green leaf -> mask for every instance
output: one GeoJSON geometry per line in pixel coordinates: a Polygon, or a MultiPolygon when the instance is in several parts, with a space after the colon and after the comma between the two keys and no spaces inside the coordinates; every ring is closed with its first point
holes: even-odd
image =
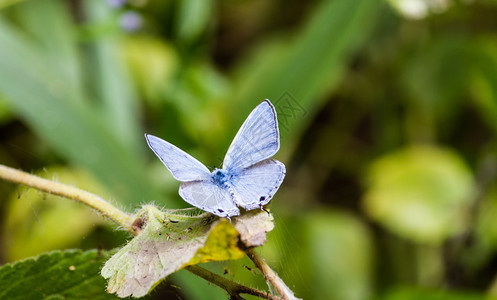
{"type": "MultiPolygon", "coordinates": [[[[268,97],[273,103],[279,115],[279,122],[282,133],[291,132],[301,123],[308,112],[313,112],[324,95],[333,89],[340,79],[347,62],[369,35],[374,25],[378,12],[383,5],[381,1],[371,0],[360,0],[354,1],[346,0],[320,1],[309,16],[309,20],[291,43],[282,43],[276,47],[272,45],[261,48],[254,59],[247,60],[239,71],[238,84],[235,90],[240,93],[233,97],[247,111],[256,103],[268,97]]],[[[240,111],[240,105],[232,105],[233,111],[240,111]]]]}
{"type": "MultiPolygon", "coordinates": [[[[353,215],[342,211],[322,210],[303,212],[289,219],[282,217],[278,218],[278,225],[271,234],[271,238],[262,248],[262,255],[268,261],[272,262],[271,267],[278,271],[279,276],[291,287],[297,297],[302,297],[306,299],[329,299],[346,300],[371,299],[373,292],[373,246],[370,233],[365,225],[353,215]]],[[[248,282],[253,281],[253,274],[246,274],[246,278],[241,278],[242,282],[248,282]]]]}
{"type": "MultiPolygon", "coordinates": [[[[146,178],[143,161],[136,151],[137,147],[146,148],[142,134],[136,135],[136,117],[128,112],[132,107],[123,107],[131,100],[123,100],[120,105],[112,108],[107,104],[115,100],[120,96],[109,92],[101,101],[107,109],[100,110],[95,104],[98,100],[90,101],[80,94],[80,90],[73,87],[66,72],[61,72],[61,65],[46,55],[46,43],[38,42],[18,27],[0,17],[0,59],[0,93],[13,111],[40,137],[49,143],[51,147],[66,159],[89,169],[95,174],[117,194],[121,202],[129,207],[146,199],[162,199],[146,178]],[[128,131],[134,138],[126,137],[118,131],[128,131]],[[116,124],[130,123],[122,128],[116,127],[116,124]],[[131,141],[140,138],[142,143],[131,141]]],[[[71,59],[72,55],[62,55],[65,62],[71,59]]],[[[108,87],[115,90],[115,82],[108,87]]],[[[66,63],[77,67],[76,62],[66,63]]],[[[59,1],[51,1],[55,4],[61,5],[59,1]]],[[[60,31],[60,34],[68,33],[71,31],[60,31]]],[[[71,38],[59,38],[66,41],[71,38]]],[[[61,14],[54,14],[55,18],[61,14]]],[[[34,3],[23,4],[27,6],[34,3]]]]}
{"type": "Polygon", "coordinates": [[[12,264],[8,264],[0,267],[0,299],[7,299],[115,299],[116,297],[105,292],[105,280],[100,276],[99,271],[102,264],[110,255],[108,251],[93,250],[84,252],[79,250],[70,250],[66,251],[56,251],[43,254],[37,257],[28,259],[12,264]]]}
{"type": "MultiPolygon", "coordinates": [[[[94,56],[90,62],[91,64],[92,72],[99,75],[93,77],[93,83],[96,88],[97,97],[101,102],[100,108],[106,124],[126,148],[137,154],[143,153],[144,147],[139,146],[143,136],[138,121],[138,113],[137,96],[126,67],[124,63],[124,58],[121,48],[124,47],[124,39],[119,35],[105,35],[94,41],[92,49],[94,56]]],[[[103,19],[112,19],[115,12],[105,1],[91,0],[93,1],[85,1],[87,13],[88,22],[97,21],[103,19]]]]}
{"type": "Polygon", "coordinates": [[[493,130],[497,132],[497,57],[496,53],[497,49],[497,39],[493,38],[489,38],[471,42],[476,49],[476,62],[477,62],[471,87],[476,104],[484,121],[486,121],[493,130]]]}
{"type": "Polygon", "coordinates": [[[184,0],[177,2],[178,10],[177,8],[176,34],[180,40],[187,42],[191,42],[198,38],[203,31],[208,28],[208,24],[213,18],[213,12],[214,4],[212,0],[184,0]]]}
{"type": "Polygon", "coordinates": [[[416,288],[397,288],[388,292],[385,296],[379,299],[388,300],[416,300],[420,299],[427,300],[488,300],[495,299],[494,297],[490,297],[484,294],[479,293],[475,292],[463,291],[450,291],[432,290],[416,288]]]}
{"type": "Polygon", "coordinates": [[[312,216],[312,221],[308,222],[305,233],[308,239],[310,262],[314,279],[314,287],[321,294],[316,298],[327,299],[370,299],[373,291],[372,284],[372,244],[370,238],[370,234],[362,223],[352,216],[345,213],[318,212],[312,216]]]}
{"type": "Polygon", "coordinates": [[[136,215],[146,224],[139,234],[110,259],[106,263],[101,272],[104,278],[109,278],[108,291],[122,297],[132,296],[139,297],[146,295],[151,289],[167,276],[189,265],[210,261],[229,260],[241,258],[245,253],[238,247],[239,235],[241,241],[245,242],[245,246],[258,246],[265,242],[265,233],[273,229],[272,217],[264,211],[253,211],[233,219],[233,225],[225,219],[214,218],[211,214],[203,214],[199,216],[189,216],[172,211],[162,212],[153,206],[147,205],[136,215]]]}
{"type": "Polygon", "coordinates": [[[471,172],[465,165],[463,160],[455,153],[451,151],[427,146],[413,146],[378,158],[370,167],[368,175],[368,188],[364,197],[364,208],[370,216],[393,232],[417,242],[437,245],[443,242],[446,238],[458,233],[466,227],[465,214],[472,200],[474,186],[471,172]]]}

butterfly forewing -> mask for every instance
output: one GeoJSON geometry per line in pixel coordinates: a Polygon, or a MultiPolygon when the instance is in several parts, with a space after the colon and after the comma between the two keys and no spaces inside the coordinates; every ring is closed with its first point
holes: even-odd
{"type": "Polygon", "coordinates": [[[286,172],[285,165],[275,159],[267,159],[263,161],[245,169],[232,177],[229,183],[230,189],[238,206],[242,207],[247,210],[259,208],[267,204],[279,188],[285,176],[286,172]]]}
{"type": "Polygon", "coordinates": [[[170,143],[152,135],[145,134],[146,139],[149,146],[171,173],[176,180],[184,182],[198,180],[206,180],[210,178],[210,172],[203,164],[193,157],[170,143]]]}
{"type": "Polygon", "coordinates": [[[223,164],[223,169],[233,172],[246,168],[271,157],[279,150],[279,133],[275,109],[269,101],[265,100],[252,111],[236,135],[226,154],[223,164]]]}
{"type": "Polygon", "coordinates": [[[231,195],[228,189],[224,186],[220,186],[210,181],[193,181],[191,182],[185,182],[181,184],[179,191],[180,196],[187,202],[203,210],[214,214],[221,217],[227,217],[236,216],[240,214],[238,207],[234,203],[231,195]]]}

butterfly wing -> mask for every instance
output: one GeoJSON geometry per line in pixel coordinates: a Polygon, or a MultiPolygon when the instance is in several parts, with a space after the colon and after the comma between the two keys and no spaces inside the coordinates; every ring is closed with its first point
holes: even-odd
{"type": "Polygon", "coordinates": [[[240,214],[238,207],[234,204],[233,199],[227,187],[218,185],[209,180],[184,182],[180,185],[179,194],[185,201],[194,206],[221,217],[227,217],[236,216],[240,214]]]}
{"type": "Polygon", "coordinates": [[[223,169],[228,171],[241,170],[273,156],[279,149],[279,133],[275,108],[267,98],[253,110],[247,118],[236,135],[226,154],[223,164],[223,169]]]}
{"type": "Polygon", "coordinates": [[[280,186],[285,176],[286,172],[284,164],[274,159],[267,159],[243,170],[239,173],[231,177],[229,185],[237,205],[247,210],[259,208],[265,205],[269,202],[280,186]]]}
{"type": "Polygon", "coordinates": [[[146,139],[149,146],[171,173],[176,180],[184,182],[199,180],[206,180],[210,178],[210,172],[205,166],[196,159],[177,147],[153,135],[145,134],[146,139]]]}

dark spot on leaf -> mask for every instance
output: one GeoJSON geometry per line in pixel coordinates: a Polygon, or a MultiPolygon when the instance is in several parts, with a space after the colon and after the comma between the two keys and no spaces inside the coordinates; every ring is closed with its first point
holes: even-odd
{"type": "Polygon", "coordinates": [[[169,221],[172,223],[179,223],[179,221],[171,220],[169,221]]]}
{"type": "Polygon", "coordinates": [[[133,231],[140,231],[142,228],[145,222],[143,218],[137,218],[137,220],[136,218],[132,224],[132,227],[133,231]]]}

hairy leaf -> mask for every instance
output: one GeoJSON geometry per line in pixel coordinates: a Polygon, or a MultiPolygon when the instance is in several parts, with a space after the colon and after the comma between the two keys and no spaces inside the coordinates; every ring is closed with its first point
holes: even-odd
{"type": "Polygon", "coordinates": [[[209,214],[204,214],[197,216],[189,216],[175,212],[163,212],[148,204],[137,215],[139,221],[134,224],[141,223],[145,224],[139,234],[110,259],[106,263],[101,272],[104,278],[109,278],[108,291],[122,297],[132,296],[139,297],[146,295],[155,285],[170,274],[181,269],[186,266],[204,262],[213,261],[238,259],[244,256],[244,252],[239,247],[239,241],[248,241],[246,245],[251,246],[261,245],[265,240],[265,233],[272,229],[272,216],[262,211],[251,212],[235,219],[232,224],[225,219],[219,219],[209,214]]]}

